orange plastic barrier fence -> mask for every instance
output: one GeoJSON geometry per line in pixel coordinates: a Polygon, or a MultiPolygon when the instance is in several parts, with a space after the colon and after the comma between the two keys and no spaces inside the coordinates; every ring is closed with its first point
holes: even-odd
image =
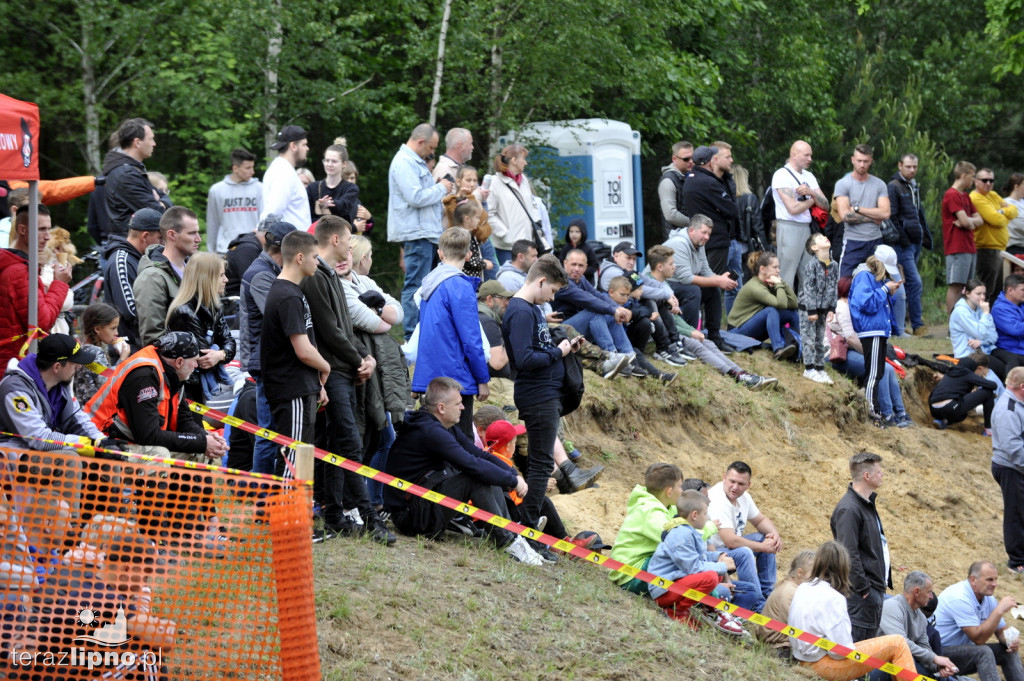
{"type": "Polygon", "coordinates": [[[115,679],[282,679],[286,681],[320,681],[313,588],[311,489],[305,484],[145,463],[108,461],[64,453],[0,449],[0,676],[14,680],[115,679]]]}

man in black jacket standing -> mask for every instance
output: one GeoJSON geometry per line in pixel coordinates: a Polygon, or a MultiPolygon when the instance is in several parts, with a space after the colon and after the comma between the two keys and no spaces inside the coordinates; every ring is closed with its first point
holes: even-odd
{"type": "Polygon", "coordinates": [[[142,208],[151,208],[162,213],[173,204],[167,195],[155,189],[149,179],[143,162],[152,156],[156,144],[152,124],[143,118],[130,118],[123,122],[117,132],[120,148],[109,151],[104,159],[102,173],[106,176],[105,193],[107,211],[110,221],[111,234],[127,235],[131,215],[142,208]]]}
{"type": "Polygon", "coordinates": [[[833,511],[830,522],[833,538],[843,544],[850,554],[850,593],[847,598],[847,605],[852,627],[853,640],[860,641],[876,636],[886,590],[892,587],[890,553],[881,521],[878,515],[875,500],[883,479],[882,456],[868,452],[861,452],[850,458],[851,483],[833,511]]]}
{"type": "MultiPolygon", "coordinates": [[[[924,335],[927,331],[922,319],[922,280],[916,266],[922,248],[932,249],[932,239],[921,204],[920,189],[915,179],[919,163],[916,155],[908,153],[903,155],[898,164],[898,172],[894,174],[887,185],[892,219],[900,234],[900,243],[893,245],[906,282],[905,293],[913,331],[915,335],[924,335]]],[[[905,320],[897,318],[897,323],[902,330],[905,320]]]]}

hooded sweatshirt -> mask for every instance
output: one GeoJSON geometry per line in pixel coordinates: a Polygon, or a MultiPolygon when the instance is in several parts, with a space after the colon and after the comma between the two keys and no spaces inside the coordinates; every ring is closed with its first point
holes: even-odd
{"type": "MultiPolygon", "coordinates": [[[[628,500],[626,516],[614,542],[610,557],[623,563],[640,568],[645,560],[652,556],[661,540],[664,527],[676,514],[676,508],[673,504],[667,507],[643,486],[638,484],[634,488],[628,500]]],[[[608,577],[615,583],[621,586],[629,582],[633,577],[621,572],[613,571],[608,577]]]]}
{"type": "Polygon", "coordinates": [[[929,397],[929,405],[947,400],[961,400],[976,387],[994,392],[998,388],[995,383],[979,376],[975,372],[977,365],[971,358],[967,357],[959,360],[958,364],[950,369],[934,388],[929,397]]]}
{"type": "Polygon", "coordinates": [[[482,334],[476,308],[476,291],[480,284],[479,278],[466,276],[461,269],[442,263],[424,278],[420,290],[421,297],[419,349],[412,382],[412,391],[424,393],[430,381],[439,376],[451,377],[463,386],[462,395],[478,395],[478,385],[489,382],[489,371],[483,348],[482,334]]]}
{"type": "Polygon", "coordinates": [[[254,177],[245,182],[235,182],[229,174],[222,181],[215,184],[209,189],[206,219],[206,238],[208,250],[222,254],[227,253],[231,242],[241,235],[252,232],[257,228],[263,204],[263,188],[259,180],[254,177]]]}
{"type": "Polygon", "coordinates": [[[975,351],[968,344],[969,340],[974,339],[982,341],[981,351],[990,355],[995,348],[998,337],[994,319],[991,313],[983,311],[980,307],[973,309],[964,297],[956,302],[949,320],[949,330],[955,358],[967,357],[975,351]]]}

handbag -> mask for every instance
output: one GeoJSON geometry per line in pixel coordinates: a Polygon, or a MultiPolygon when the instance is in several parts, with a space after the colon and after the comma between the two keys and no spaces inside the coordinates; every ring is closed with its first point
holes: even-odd
{"type": "Polygon", "coordinates": [[[826,334],[829,345],[829,361],[846,361],[847,359],[849,346],[846,340],[843,336],[833,333],[830,326],[826,324],[826,334]]]}
{"type": "Polygon", "coordinates": [[[882,242],[886,245],[892,246],[900,244],[901,238],[899,231],[891,219],[886,219],[881,222],[880,227],[882,242]]]}
{"type": "Polygon", "coordinates": [[[543,226],[540,220],[534,220],[532,215],[526,206],[522,198],[516,189],[510,187],[510,191],[517,199],[531,222],[533,241],[538,253],[538,257],[546,254],[552,252],[552,247],[544,237],[543,226]]]}

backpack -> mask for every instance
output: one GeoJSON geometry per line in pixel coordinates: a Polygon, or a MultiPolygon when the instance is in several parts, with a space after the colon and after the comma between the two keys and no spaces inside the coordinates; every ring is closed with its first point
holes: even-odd
{"type": "Polygon", "coordinates": [[[776,220],[776,203],[770,186],[762,198],[760,205],[760,211],[761,223],[766,234],[770,232],[770,227],[776,220]]]}
{"type": "MultiPolygon", "coordinates": [[[[581,361],[575,352],[571,352],[562,359],[564,370],[560,410],[560,415],[565,416],[575,411],[580,406],[585,390],[583,366],[581,361]]],[[[551,341],[556,345],[569,338],[562,326],[551,327],[551,341]]]]}

